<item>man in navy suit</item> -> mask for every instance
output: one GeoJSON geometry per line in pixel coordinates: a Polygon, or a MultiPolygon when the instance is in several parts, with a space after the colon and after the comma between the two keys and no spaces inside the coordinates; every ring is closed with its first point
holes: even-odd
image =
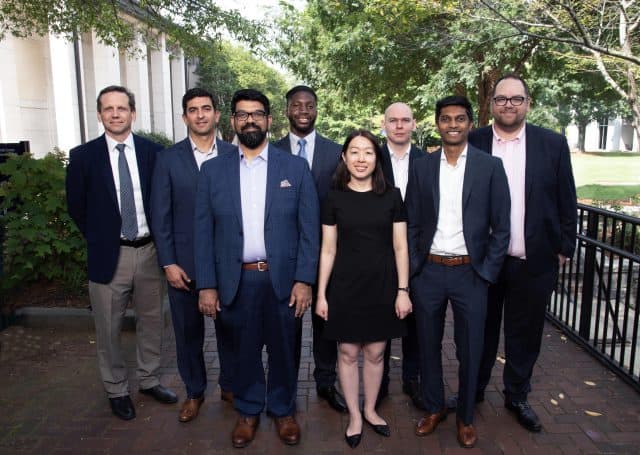
{"type": "MultiPolygon", "coordinates": [[[[290,126],[290,133],[278,141],[274,145],[279,148],[305,158],[309,164],[313,175],[320,202],[324,200],[331,186],[332,178],[340,158],[341,152],[341,146],[318,133],[315,129],[315,123],[317,116],[317,96],[314,90],[307,86],[299,85],[294,87],[286,93],[286,113],[290,126]]],[[[326,400],[330,406],[339,412],[346,412],[346,404],[343,397],[335,387],[336,376],[337,346],[336,342],[325,339],[322,335],[324,320],[311,311],[313,343],[312,349],[315,366],[313,373],[318,396],[326,400]]],[[[299,322],[297,341],[298,340],[296,365],[299,367],[302,336],[302,318],[299,322]]],[[[313,289],[314,297],[317,291],[313,289]]]]}
{"type": "MultiPolygon", "coordinates": [[[[151,198],[151,213],[158,258],[169,284],[168,291],[175,334],[178,369],[186,388],[187,397],[179,413],[179,421],[188,422],[197,417],[207,383],[206,370],[203,352],[204,338],[204,318],[198,307],[198,296],[195,290],[195,272],[194,249],[198,247],[193,241],[196,187],[198,174],[203,163],[216,156],[237,151],[237,147],[215,138],[220,113],[210,92],[200,88],[188,89],[182,99],[183,118],[188,130],[188,137],[159,154],[154,173],[151,198]]],[[[222,400],[232,402],[231,345],[230,334],[225,334],[219,317],[215,321],[220,369],[219,382],[222,400]]]]}
{"type": "Polygon", "coordinates": [[[447,303],[451,301],[454,317],[454,336],[459,364],[460,404],[457,410],[457,438],[461,447],[474,447],[477,437],[473,423],[474,403],[478,370],[482,353],[488,284],[496,281],[509,243],[509,195],[506,177],[501,161],[484,153],[467,143],[467,137],[472,125],[472,112],[470,103],[465,97],[452,96],[441,99],[436,105],[436,124],[442,140],[442,149],[417,161],[410,175],[406,198],[412,291],[420,349],[421,384],[423,400],[427,414],[419,422],[415,431],[418,436],[430,435],[447,414],[442,373],[441,347],[447,303]]]}
{"type": "MultiPolygon", "coordinates": [[[[383,159],[382,164],[384,173],[387,180],[400,189],[403,200],[405,197],[409,174],[417,159],[422,157],[426,154],[411,142],[411,136],[416,127],[416,122],[410,107],[404,103],[397,102],[388,106],[385,112],[382,126],[386,136],[386,142],[383,147],[383,159]]],[[[402,391],[411,398],[414,405],[419,408],[423,407],[420,396],[418,343],[416,329],[415,317],[412,312],[406,317],[407,335],[402,338],[402,391]]],[[[383,378],[378,396],[377,405],[388,395],[391,348],[391,339],[385,348],[383,378]]]]}
{"type": "Polygon", "coordinates": [[[239,415],[231,437],[234,447],[245,447],[254,439],[260,415],[266,404],[268,415],[272,416],[280,439],[287,444],[298,444],[300,437],[300,429],[294,417],[297,386],[296,352],[296,335],[297,321],[312,303],[311,286],[315,284],[319,252],[319,204],[312,175],[305,161],[268,144],[267,135],[271,122],[269,99],[260,92],[252,89],[236,91],[231,102],[231,124],[239,140],[239,153],[225,154],[207,162],[202,168],[198,181],[195,218],[196,274],[200,310],[206,315],[215,316],[220,312],[223,325],[229,326],[233,336],[234,369],[233,384],[234,405],[239,415]],[[265,344],[268,352],[268,378],[265,382],[261,350],[265,344]]]}
{"type": "Polygon", "coordinates": [[[476,401],[482,401],[496,357],[504,308],[504,330],[506,362],[504,368],[505,406],[515,414],[520,424],[529,430],[536,432],[541,430],[540,421],[527,400],[531,387],[531,376],[540,351],[546,309],[556,284],[559,269],[573,254],[575,248],[577,215],[576,194],[568,145],[565,137],[551,131],[526,123],[526,115],[530,107],[529,91],[524,79],[510,73],[496,82],[491,103],[494,125],[473,131],[469,137],[469,142],[482,150],[502,159],[507,173],[511,198],[511,238],[506,259],[497,283],[489,288],[489,293],[484,352],[480,369],[476,401]]]}
{"type": "Polygon", "coordinates": [[[160,402],[174,403],[178,400],[174,393],[160,385],[159,377],[163,323],[162,308],[164,293],[164,282],[157,260],[156,250],[153,240],[150,213],[150,199],[152,172],[161,146],[132,134],[131,127],[136,115],[134,96],[123,86],[109,86],[102,90],[97,99],[97,115],[105,130],[104,135],[71,150],[66,181],[67,202],[70,215],[87,241],[89,292],[96,330],[96,339],[99,369],[114,415],[126,420],[135,418],[135,409],[129,395],[126,361],[122,355],[120,343],[120,331],[127,304],[132,301],[136,311],[138,377],[140,392],[150,395],[160,402]]]}

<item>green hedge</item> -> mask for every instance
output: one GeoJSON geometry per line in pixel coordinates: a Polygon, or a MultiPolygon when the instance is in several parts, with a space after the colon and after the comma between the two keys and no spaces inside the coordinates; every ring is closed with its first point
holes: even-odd
{"type": "Polygon", "coordinates": [[[0,281],[0,288],[4,291],[10,293],[39,280],[45,279],[60,283],[70,295],[77,295],[86,292],[86,248],[84,239],[68,214],[65,195],[65,167],[67,159],[63,152],[57,150],[40,159],[35,159],[29,154],[12,156],[4,163],[0,165],[0,174],[8,176],[8,180],[0,184],[0,219],[1,227],[4,231],[4,241],[2,246],[3,266],[3,275],[0,281]]]}

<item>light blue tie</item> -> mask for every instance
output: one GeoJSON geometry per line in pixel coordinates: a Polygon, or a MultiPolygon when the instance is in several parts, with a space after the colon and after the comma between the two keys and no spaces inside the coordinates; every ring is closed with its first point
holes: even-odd
{"type": "Polygon", "coordinates": [[[298,140],[299,149],[298,156],[305,159],[308,163],[308,157],[306,151],[306,146],[307,142],[306,139],[302,138],[298,140]]]}
{"type": "Polygon", "coordinates": [[[120,200],[122,225],[121,230],[124,237],[128,240],[134,240],[138,232],[138,227],[133,187],[131,176],[125,154],[125,144],[118,144],[116,147],[119,152],[118,163],[120,186],[120,200]]]}

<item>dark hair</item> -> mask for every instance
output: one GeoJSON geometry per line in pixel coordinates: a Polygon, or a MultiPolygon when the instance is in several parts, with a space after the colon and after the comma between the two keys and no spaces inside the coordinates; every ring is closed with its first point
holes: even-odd
{"type": "Polygon", "coordinates": [[[253,89],[242,89],[235,92],[232,97],[231,102],[231,113],[235,114],[236,110],[236,106],[237,102],[242,101],[256,101],[261,103],[267,115],[271,114],[270,113],[270,103],[267,97],[261,92],[257,90],[253,89]]]}
{"type": "MultiPolygon", "coordinates": [[[[374,171],[372,175],[372,187],[374,193],[378,194],[382,194],[392,187],[386,180],[382,167],[382,149],[379,144],[377,138],[370,131],[363,129],[359,129],[351,132],[347,137],[342,148],[343,158],[352,140],[356,137],[360,136],[369,140],[372,144],[374,148],[376,157],[376,163],[374,171]]],[[[340,190],[347,190],[349,181],[351,177],[347,167],[343,159],[341,159],[337,167],[333,177],[333,188],[340,190]]]]}
{"type": "Polygon", "coordinates": [[[468,117],[470,122],[473,122],[473,113],[471,104],[466,97],[457,95],[453,95],[441,99],[437,101],[436,105],[435,120],[437,125],[441,112],[444,107],[451,106],[460,106],[465,108],[468,117]]]}
{"type": "Polygon", "coordinates": [[[111,85],[102,89],[99,93],[97,99],[97,111],[101,113],[101,106],[102,108],[101,100],[101,96],[105,94],[113,92],[117,92],[125,94],[128,98],[129,109],[130,108],[132,112],[135,112],[135,98],[132,92],[129,91],[126,87],[122,86],[115,85],[111,85]]]}
{"type": "Polygon", "coordinates": [[[521,82],[524,88],[526,97],[530,96],[529,88],[527,84],[523,78],[519,75],[515,73],[508,73],[499,78],[495,83],[493,87],[492,93],[491,97],[495,96],[495,93],[497,85],[502,81],[508,79],[512,79],[517,80],[521,82]]]}
{"type": "Polygon", "coordinates": [[[214,110],[218,110],[216,103],[212,94],[208,91],[202,88],[191,88],[184,94],[182,100],[182,104],[183,114],[186,114],[187,105],[189,101],[197,97],[208,97],[211,101],[214,110]]]}
{"type": "Polygon", "coordinates": [[[292,97],[297,93],[302,92],[306,92],[312,95],[316,103],[317,103],[317,96],[314,90],[311,88],[307,86],[303,85],[297,85],[289,90],[285,95],[287,106],[290,102],[292,97]]]}

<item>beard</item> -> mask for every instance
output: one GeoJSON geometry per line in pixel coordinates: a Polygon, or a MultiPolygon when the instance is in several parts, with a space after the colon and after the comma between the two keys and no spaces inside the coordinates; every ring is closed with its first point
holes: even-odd
{"type": "Polygon", "coordinates": [[[258,127],[254,124],[248,124],[243,126],[240,132],[236,132],[239,142],[246,147],[250,149],[254,149],[258,147],[265,139],[267,135],[267,129],[263,130],[258,127]],[[257,128],[259,130],[245,131],[250,128],[257,128]]]}

